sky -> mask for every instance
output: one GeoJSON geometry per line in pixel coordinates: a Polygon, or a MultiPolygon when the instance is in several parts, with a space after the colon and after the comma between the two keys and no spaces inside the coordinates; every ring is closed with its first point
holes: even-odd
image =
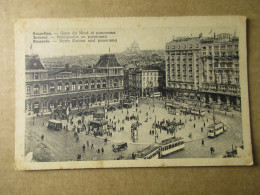
{"type": "MultiPolygon", "coordinates": [[[[41,57],[68,56],[78,55],[97,54],[102,54],[109,53],[109,47],[111,53],[117,53],[125,51],[126,48],[131,46],[132,42],[135,40],[139,45],[141,50],[162,50],[165,48],[165,44],[174,38],[183,36],[196,37],[202,32],[203,37],[213,36],[214,32],[217,34],[222,33],[229,33],[233,34],[237,31],[235,26],[220,26],[216,27],[206,26],[201,26],[196,28],[187,26],[187,27],[170,26],[168,27],[154,26],[152,27],[146,27],[140,28],[136,27],[132,28],[124,27],[126,28],[96,28],[88,29],[89,32],[93,31],[94,32],[108,32],[112,31],[116,34],[107,36],[112,39],[117,39],[117,42],[105,43],[60,43],[56,42],[50,43],[33,43],[32,39],[33,35],[33,32],[28,32],[25,37],[26,43],[25,47],[26,54],[37,54],[41,57]]],[[[73,30],[64,28],[63,30],[57,31],[50,30],[46,30],[46,32],[50,32],[53,34],[55,32],[59,34],[62,32],[83,31],[87,30],[78,28],[73,30]]],[[[42,30],[39,32],[43,32],[42,30]]]]}

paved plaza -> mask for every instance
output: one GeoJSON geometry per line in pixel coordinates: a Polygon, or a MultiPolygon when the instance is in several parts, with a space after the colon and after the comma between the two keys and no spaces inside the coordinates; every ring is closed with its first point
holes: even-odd
{"type": "MultiPolygon", "coordinates": [[[[152,98],[144,98],[139,100],[139,106],[137,107],[118,109],[112,112],[108,112],[108,121],[116,122],[116,131],[111,131],[113,136],[95,136],[91,134],[87,135],[85,131],[79,133],[79,141],[74,136],[73,125],[70,125],[66,120],[62,120],[63,125],[68,125],[68,130],[55,131],[47,128],[48,121],[51,115],[35,116],[28,116],[26,119],[26,140],[25,149],[26,155],[32,154],[32,160],[44,162],[77,160],[77,155],[80,154],[83,161],[94,160],[116,160],[120,154],[125,159],[131,159],[132,154],[156,142],[161,142],[162,140],[174,136],[164,130],[157,129],[158,134],[158,138],[149,133],[152,128],[152,124],[156,121],[168,120],[185,123],[183,127],[176,130],[176,137],[183,137],[185,141],[185,149],[171,154],[164,158],[201,158],[222,157],[227,150],[231,149],[232,145],[242,145],[242,130],[241,113],[236,111],[227,112],[215,110],[216,119],[227,124],[227,132],[213,139],[207,138],[207,126],[213,123],[213,115],[211,110],[204,117],[200,117],[191,115],[175,115],[169,114],[165,107],[165,101],[158,99],[152,100],[152,98]],[[125,120],[127,113],[129,117],[133,114],[138,115],[141,125],[138,129],[138,140],[134,141],[131,138],[131,125],[136,120],[125,120]],[[127,142],[128,146],[126,150],[119,152],[112,152],[112,146],[122,142],[127,142]],[[214,147],[215,151],[212,155],[209,148],[214,147]],[[86,149],[83,152],[83,144],[85,144],[86,149]],[[120,127],[124,127],[124,131],[120,131],[120,127]],[[106,138],[109,140],[106,144],[104,140],[106,138]],[[94,148],[90,148],[93,143],[94,148]],[[202,138],[204,142],[202,146],[202,138]],[[146,122],[146,117],[149,120],[146,122]]],[[[70,119],[73,114],[73,124],[77,124],[77,121],[82,117],[78,117],[75,110],[70,116],[70,119]]],[[[92,116],[85,116],[86,123],[90,120],[92,120],[92,116]]]]}

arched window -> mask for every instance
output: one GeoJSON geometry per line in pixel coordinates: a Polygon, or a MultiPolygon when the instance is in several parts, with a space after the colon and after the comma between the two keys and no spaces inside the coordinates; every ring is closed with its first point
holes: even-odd
{"type": "Polygon", "coordinates": [[[102,87],[105,88],[106,88],[106,82],[105,78],[102,82],[102,87]]]}
{"type": "Polygon", "coordinates": [[[97,82],[97,88],[100,88],[101,86],[101,81],[99,79],[97,82]]]}
{"type": "Polygon", "coordinates": [[[62,91],[62,83],[58,83],[57,90],[58,92],[62,91]]]}
{"type": "Polygon", "coordinates": [[[65,84],[65,90],[68,91],[69,91],[69,83],[67,81],[65,84]]]}
{"type": "Polygon", "coordinates": [[[50,93],[54,93],[55,91],[55,87],[54,83],[51,83],[50,86],[50,93]]]}
{"type": "Polygon", "coordinates": [[[81,81],[79,81],[78,86],[78,90],[83,90],[83,82],[81,81]]]}
{"type": "Polygon", "coordinates": [[[85,90],[89,89],[89,82],[87,81],[85,81],[85,90]]]}
{"type": "Polygon", "coordinates": [[[72,91],[75,91],[76,89],[76,83],[74,81],[72,84],[72,91]]]}
{"type": "Polygon", "coordinates": [[[35,85],[34,88],[34,95],[38,95],[40,91],[40,86],[39,85],[35,85]]]}
{"type": "Polygon", "coordinates": [[[95,87],[95,81],[93,79],[91,82],[91,89],[94,89],[95,87]]]}

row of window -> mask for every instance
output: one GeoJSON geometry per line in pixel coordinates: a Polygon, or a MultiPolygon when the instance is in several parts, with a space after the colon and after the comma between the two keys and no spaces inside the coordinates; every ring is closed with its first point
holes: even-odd
{"type": "MultiPolygon", "coordinates": [[[[66,91],[70,91],[94,89],[106,88],[107,86],[107,81],[105,80],[97,80],[97,82],[96,83],[93,79],[91,82],[87,81],[85,81],[84,85],[83,82],[81,81],[79,81],[77,85],[76,82],[72,82],[70,88],[70,83],[68,82],[67,81],[63,87],[63,84],[59,82],[56,88],[54,83],[49,84],[49,91],[50,93],[54,93],[57,89],[57,92],[66,91]]],[[[116,79],[114,80],[110,80],[109,85],[111,88],[114,87],[118,87],[123,86],[123,81],[121,78],[119,81],[116,79]]],[[[40,87],[38,84],[33,86],[33,94],[35,95],[40,94],[40,87]]],[[[42,85],[42,93],[47,93],[47,84],[43,84],[45,85],[42,85]]],[[[27,86],[26,91],[27,94],[31,94],[31,86],[27,86]]]]}
{"type": "MultiPolygon", "coordinates": [[[[190,44],[186,45],[182,45],[184,46],[182,48],[185,49],[199,48],[199,44],[194,45],[190,44]]],[[[169,47],[171,46],[167,46],[168,51],[170,49],[181,49],[181,45],[180,47],[180,45],[172,45],[174,46],[169,47]]]]}

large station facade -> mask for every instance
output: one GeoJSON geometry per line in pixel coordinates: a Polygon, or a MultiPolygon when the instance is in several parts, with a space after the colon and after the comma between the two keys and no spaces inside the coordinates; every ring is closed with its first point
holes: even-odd
{"type": "Polygon", "coordinates": [[[84,107],[91,107],[95,105],[100,106],[107,106],[119,102],[123,97],[124,88],[123,85],[123,67],[118,62],[114,54],[109,54],[105,55],[102,55],[96,65],[87,72],[73,72],[67,64],[64,69],[54,73],[49,72],[40,59],[38,55],[25,55],[26,73],[25,94],[26,92],[25,109],[26,113],[35,113],[50,112],[59,107],[79,108],[84,107]]]}
{"type": "Polygon", "coordinates": [[[213,37],[202,37],[202,33],[199,37],[180,37],[175,39],[170,42],[166,43],[166,62],[165,66],[166,76],[166,83],[167,95],[169,99],[176,97],[180,97],[184,99],[198,99],[204,102],[231,105],[236,105],[240,107],[241,102],[239,72],[239,40],[235,35],[223,33],[213,37]]]}

